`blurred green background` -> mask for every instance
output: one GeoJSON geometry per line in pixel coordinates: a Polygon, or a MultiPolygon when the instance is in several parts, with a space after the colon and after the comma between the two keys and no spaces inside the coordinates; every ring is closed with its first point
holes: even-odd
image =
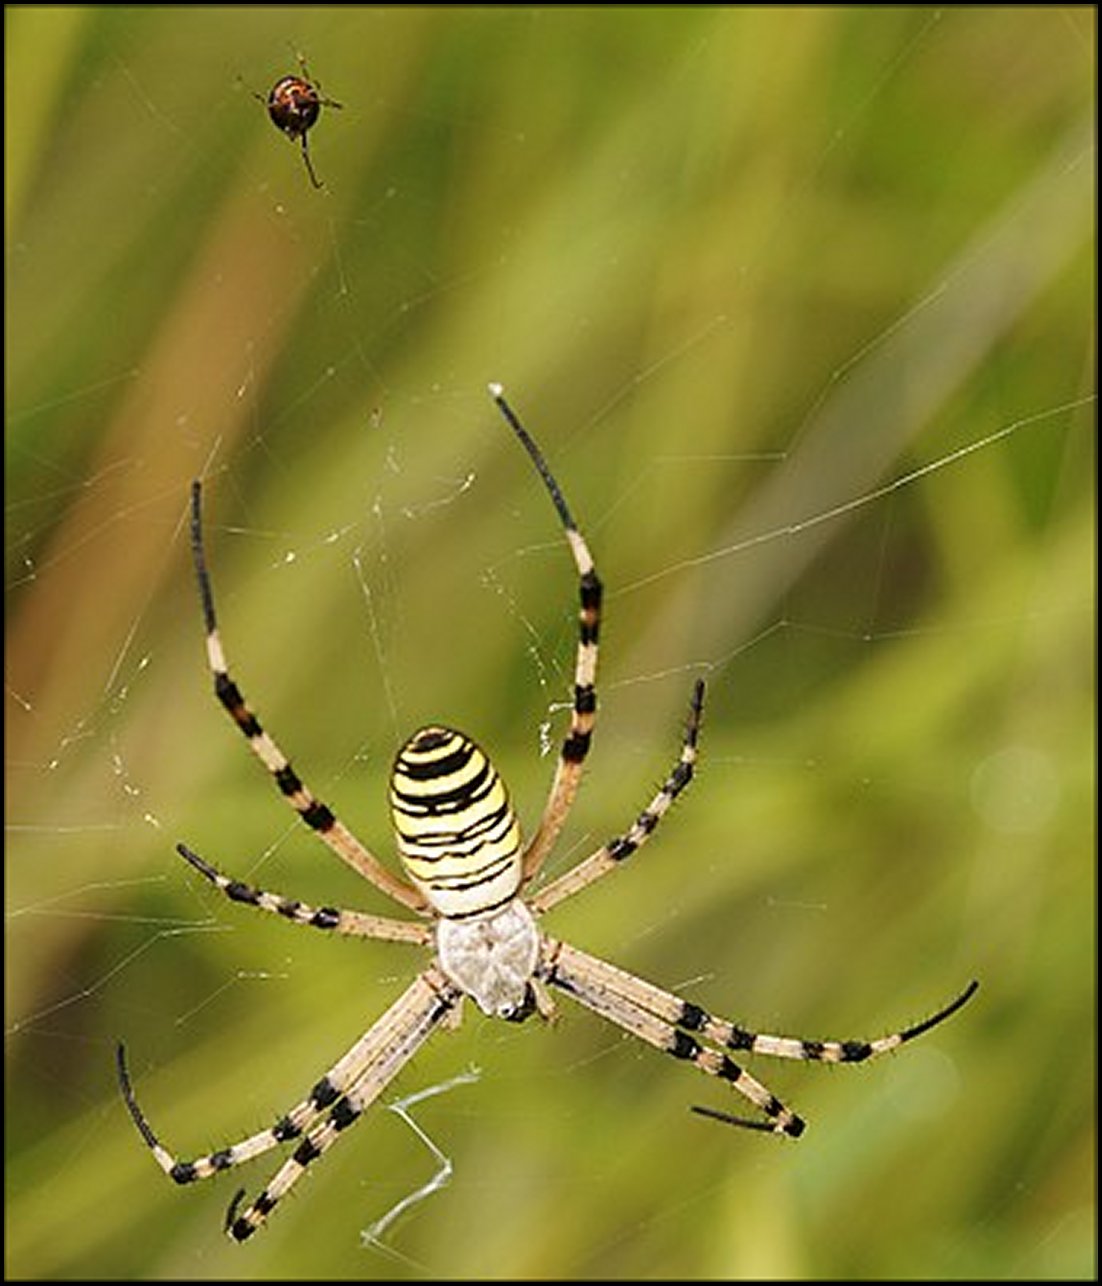
{"type": "Polygon", "coordinates": [[[1070,8],[6,7],[7,1265],[8,1278],[1082,1278],[1094,1275],[1094,9],[1070,8]],[[383,1102],[479,1067],[480,1077],[412,1109],[454,1168],[449,1184],[364,1247],[359,1234],[432,1176],[437,1163],[406,1124],[381,1105],[331,1152],[247,1248],[224,1239],[220,1219],[236,1186],[259,1190],[277,1157],[183,1191],[164,1180],[129,1123],[114,1083],[113,1042],[126,1038],[139,1098],[166,1144],[188,1158],[267,1126],[330,1066],[418,970],[412,948],[332,939],[226,903],[173,856],[181,837],[230,873],[313,903],[387,908],[294,822],[211,697],[183,523],[189,479],[207,477],[208,537],[225,639],[241,687],[316,790],[386,855],[385,779],[395,746],[420,722],[454,722],[491,748],[530,827],[543,801],[569,697],[576,586],[550,504],[484,391],[500,379],[543,447],[590,539],[608,588],[600,721],[586,786],[551,868],[555,873],[629,823],[672,761],[693,677],[710,681],[700,778],[645,854],[548,920],[551,931],[760,1030],[869,1038],[925,1016],[978,976],[980,995],[950,1023],[894,1057],[850,1070],[756,1061],[755,1070],[811,1123],[798,1145],[690,1116],[691,1103],[732,1107],[725,1091],[566,1003],[554,1029],[468,1020],[426,1047],[383,1102]],[[333,99],[310,137],[321,193],[253,96],[296,67],[298,50],[333,99]]]}

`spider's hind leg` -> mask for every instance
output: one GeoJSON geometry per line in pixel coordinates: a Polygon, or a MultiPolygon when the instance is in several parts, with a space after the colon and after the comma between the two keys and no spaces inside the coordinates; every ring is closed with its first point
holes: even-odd
{"type": "Polygon", "coordinates": [[[597,711],[596,674],[603,589],[590,550],[541,451],[506,400],[501,386],[493,383],[488,387],[493,400],[530,458],[551,497],[576,566],[579,590],[578,639],[575,657],[574,686],[570,728],[562,744],[550,792],[536,830],[527,845],[523,858],[524,883],[534,879],[564,826],[581,781],[584,763],[589,751],[597,711]]]}
{"type": "Polygon", "coordinates": [[[627,831],[608,842],[544,887],[528,901],[535,914],[541,914],[584,889],[623,863],[650,839],[673,804],[693,779],[697,757],[697,746],[703,710],[705,686],[702,679],[696,679],[679,757],[661,788],[627,831]]]}

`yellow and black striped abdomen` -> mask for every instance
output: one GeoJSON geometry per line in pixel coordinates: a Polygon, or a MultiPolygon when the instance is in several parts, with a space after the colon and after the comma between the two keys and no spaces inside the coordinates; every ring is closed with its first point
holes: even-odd
{"type": "Polygon", "coordinates": [[[444,727],[430,726],[417,731],[398,752],[391,777],[390,802],[400,855],[406,871],[442,916],[457,919],[479,916],[500,907],[517,894],[521,875],[521,848],[519,826],[503,782],[487,756],[466,735],[444,727]]]}

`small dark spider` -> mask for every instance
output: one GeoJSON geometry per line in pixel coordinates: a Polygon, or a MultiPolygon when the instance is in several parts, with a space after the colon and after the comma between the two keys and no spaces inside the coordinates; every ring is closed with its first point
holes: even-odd
{"type": "Polygon", "coordinates": [[[304,59],[299,55],[301,74],[284,76],[273,86],[267,97],[254,93],[254,97],[265,104],[272,123],[293,141],[298,140],[301,144],[303,159],[312,185],[319,189],[324,186],[317,178],[310,159],[306,134],[316,122],[322,106],[340,109],[343,104],[322,96],[320,84],[312,80],[304,59]]]}

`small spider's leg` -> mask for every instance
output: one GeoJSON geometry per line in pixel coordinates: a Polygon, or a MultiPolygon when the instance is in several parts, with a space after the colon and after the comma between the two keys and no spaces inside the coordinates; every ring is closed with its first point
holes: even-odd
{"type": "Polygon", "coordinates": [[[704,697],[704,683],[700,679],[695,684],[680,756],[664,785],[628,831],[610,841],[549,884],[527,901],[534,913],[541,914],[596,881],[638,850],[651,836],[670,807],[692,779],[697,755],[697,743],[704,697]]]}
{"type": "Polygon", "coordinates": [[[247,83],[242,75],[238,73],[236,78],[239,85],[246,90],[249,94],[267,107],[268,101],[268,96],[260,93],[255,90],[247,83]]]}
{"type": "Polygon", "coordinates": [[[576,653],[573,702],[570,730],[563,743],[553,782],[538,828],[527,845],[523,858],[523,882],[527,883],[536,875],[564,825],[580,783],[584,761],[588,753],[596,712],[595,684],[602,588],[590,551],[573,518],[561,491],[540,450],[505,399],[501,385],[492,384],[489,391],[499,409],[527,452],[545,484],[562,524],[580,579],[579,639],[576,653]]]}
{"type": "Polygon", "coordinates": [[[322,96],[322,85],[316,78],[311,75],[302,51],[295,50],[292,46],[292,51],[297,59],[303,79],[317,93],[319,105],[337,108],[341,108],[342,104],[322,96]]]}
{"type": "Polygon", "coordinates": [[[601,1016],[659,1050],[686,1061],[707,1074],[722,1079],[768,1118],[768,1122],[744,1122],[732,1117],[729,1121],[798,1138],[804,1131],[806,1122],[783,1104],[765,1086],[724,1053],[705,1046],[669,1020],[654,1012],[647,1002],[651,987],[618,969],[606,974],[611,966],[561,942],[545,939],[537,972],[546,982],[558,987],[601,1016]],[[625,978],[631,982],[629,986],[622,985],[625,978]]]}
{"type": "Polygon", "coordinates": [[[432,929],[425,922],[404,921],[357,911],[330,907],[315,908],[297,900],[263,890],[226,876],[183,843],[177,843],[176,850],[183,858],[230,899],[283,917],[294,923],[336,932],[343,935],[427,945],[431,938],[432,929]]]}
{"type": "Polygon", "coordinates": [[[252,1202],[238,1214],[244,1192],[237,1192],[226,1215],[226,1232],[234,1241],[243,1242],[263,1224],[275,1207],[312,1164],[316,1161],[383,1091],[457,1003],[461,993],[432,968],[421,975],[388,1011],[382,1015],[362,1040],[368,1047],[355,1081],[345,1089],[323,1118],[304,1135],[294,1152],[252,1202]]]}
{"type": "Polygon", "coordinates": [[[301,145],[303,158],[308,175],[315,189],[321,189],[325,186],[318,178],[313,168],[309,153],[307,137],[305,130],[299,134],[301,145]]]}
{"type": "Polygon", "coordinates": [[[291,51],[298,63],[304,81],[313,86],[320,89],[318,82],[311,76],[304,53],[291,45],[291,51]]]}
{"type": "Polygon", "coordinates": [[[191,546],[204,617],[208,661],[214,680],[215,694],[245,737],[251,749],[272,776],[281,792],[303,821],[342,859],[384,893],[408,908],[423,913],[427,904],[423,895],[393,875],[306,786],[294,771],[288,759],[246,704],[238,687],[230,677],[216,619],[212,587],[204,553],[201,519],[201,483],[197,480],[191,486],[191,546]]]}

